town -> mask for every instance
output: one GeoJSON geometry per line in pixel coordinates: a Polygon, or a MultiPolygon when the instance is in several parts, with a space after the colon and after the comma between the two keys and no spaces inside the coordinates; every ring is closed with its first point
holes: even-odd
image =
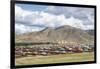
{"type": "Polygon", "coordinates": [[[28,46],[21,46],[23,45],[19,46],[16,46],[15,49],[15,56],[16,58],[21,57],[31,56],[40,55],[44,56],[53,55],[64,54],[77,53],[89,52],[93,52],[94,50],[94,45],[86,45],[82,44],[80,45],[74,45],[76,44],[72,45],[68,45],[68,44],[65,45],[61,44],[63,45],[59,44],[61,45],[57,44],[52,44],[48,43],[46,44],[42,43],[44,44],[36,44],[32,45],[34,44],[29,45],[25,44],[28,46]]]}

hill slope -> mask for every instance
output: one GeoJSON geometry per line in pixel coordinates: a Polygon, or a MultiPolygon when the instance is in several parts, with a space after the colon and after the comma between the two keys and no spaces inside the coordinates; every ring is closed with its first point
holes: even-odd
{"type": "Polygon", "coordinates": [[[74,43],[87,43],[85,44],[90,43],[92,42],[93,44],[93,36],[89,34],[85,31],[78,28],[76,28],[69,26],[65,25],[67,26],[62,26],[55,29],[49,28],[45,28],[44,30],[36,32],[27,33],[20,35],[16,36],[15,38],[16,40],[14,41],[19,42],[34,42],[32,43],[37,42],[37,43],[40,42],[54,42],[55,43],[59,41],[76,42],[74,43]]]}

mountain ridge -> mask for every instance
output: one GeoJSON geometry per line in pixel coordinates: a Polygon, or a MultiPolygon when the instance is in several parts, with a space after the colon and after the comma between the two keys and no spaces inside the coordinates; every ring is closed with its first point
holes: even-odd
{"type": "Polygon", "coordinates": [[[63,41],[61,40],[65,41],[79,43],[89,43],[93,42],[94,38],[93,36],[89,34],[85,31],[81,29],[72,27],[67,25],[63,26],[62,26],[54,29],[50,27],[48,27],[42,30],[41,31],[28,33],[16,36],[16,40],[14,41],[19,42],[34,42],[32,43],[37,42],[52,42],[63,41]]]}

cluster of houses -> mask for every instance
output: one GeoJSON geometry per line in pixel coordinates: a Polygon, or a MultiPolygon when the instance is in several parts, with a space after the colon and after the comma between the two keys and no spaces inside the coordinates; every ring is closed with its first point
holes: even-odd
{"type": "Polygon", "coordinates": [[[53,45],[49,46],[50,45],[46,46],[48,45],[44,45],[40,46],[16,46],[15,49],[15,57],[29,56],[32,55],[40,55],[44,56],[51,55],[63,54],[70,53],[79,53],[86,52],[90,52],[94,51],[94,45],[87,45],[89,46],[83,45],[69,45],[61,46],[55,45],[57,46],[53,45]]]}

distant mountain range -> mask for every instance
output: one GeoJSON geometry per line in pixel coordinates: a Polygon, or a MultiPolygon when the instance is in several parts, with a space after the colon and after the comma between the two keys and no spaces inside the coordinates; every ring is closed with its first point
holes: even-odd
{"type": "Polygon", "coordinates": [[[95,31],[88,31],[90,30],[87,31],[77,28],[66,25],[64,26],[62,26],[54,29],[49,27],[46,28],[40,31],[36,32],[32,32],[19,35],[16,35],[15,37],[15,41],[18,42],[34,42],[32,43],[36,42],[34,43],[38,42],[36,43],[41,42],[55,42],[55,43],[59,41],[64,41],[78,43],[83,43],[88,44],[89,43],[93,43],[94,39],[94,35],[93,32],[95,31]]]}
{"type": "Polygon", "coordinates": [[[94,36],[94,30],[86,30],[87,33],[94,36]]]}

